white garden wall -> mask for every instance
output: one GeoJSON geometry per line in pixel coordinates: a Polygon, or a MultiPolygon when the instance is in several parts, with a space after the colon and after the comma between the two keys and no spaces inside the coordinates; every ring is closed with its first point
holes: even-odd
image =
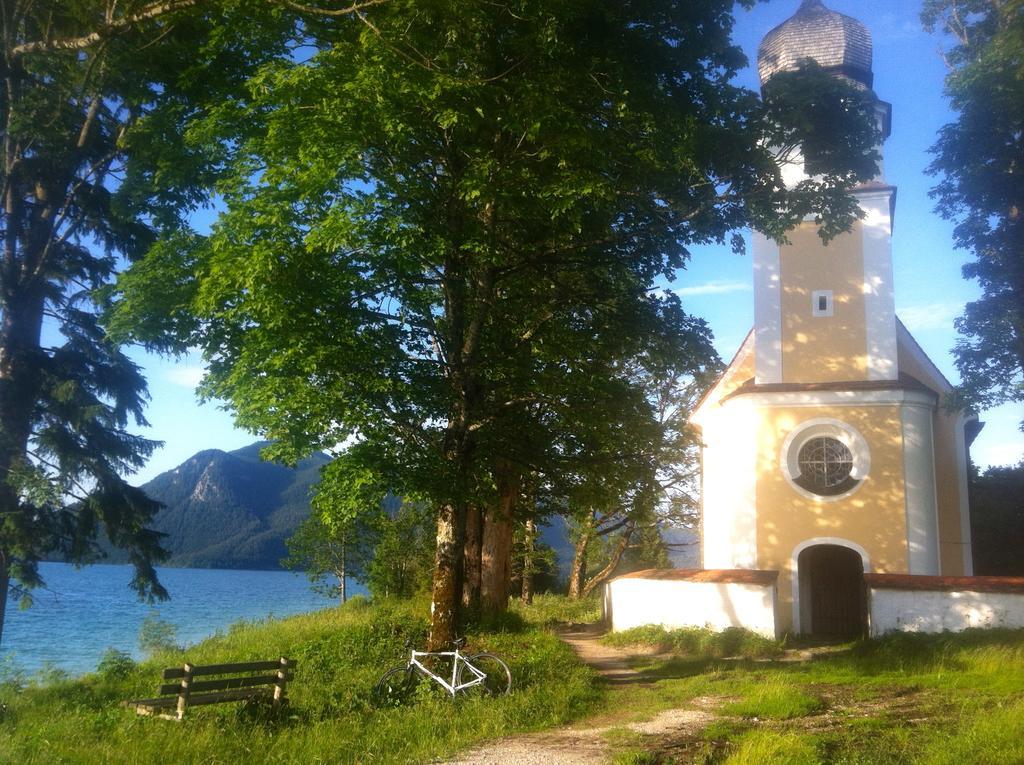
{"type": "Polygon", "coordinates": [[[661,625],[668,629],[688,627],[707,627],[717,631],[732,627],[741,627],[768,637],[776,637],[776,572],[736,570],[704,570],[676,569],[637,572],[613,580],[606,586],[604,606],[606,620],[614,632],[648,624],[661,625]]]}
{"type": "Polygon", "coordinates": [[[868,600],[869,630],[872,638],[896,631],[933,633],[946,631],[955,632],[970,628],[1024,628],[1024,579],[1005,577],[935,577],[867,574],[865,578],[868,600]]]}

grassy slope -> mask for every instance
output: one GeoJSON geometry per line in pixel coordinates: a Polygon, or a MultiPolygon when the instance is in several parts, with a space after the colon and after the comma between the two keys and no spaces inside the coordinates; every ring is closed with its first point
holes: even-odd
{"type": "MultiPolygon", "coordinates": [[[[596,617],[592,607],[541,597],[536,606],[516,612],[501,626],[470,631],[471,645],[504,655],[512,669],[516,692],[499,700],[450,699],[431,695],[406,708],[378,710],[369,705],[369,690],[384,669],[399,662],[406,637],[421,641],[426,627],[424,603],[352,603],[346,607],[279,621],[240,625],[187,651],[188,660],[198,664],[289,655],[300,662],[288,716],[273,722],[261,710],[234,705],[196,709],[183,724],[138,717],[117,705],[124,699],[151,695],[162,667],[183,663],[185,653],[166,653],[138,666],[118,665],[76,681],[53,679],[18,689],[0,684],[0,763],[62,763],[238,762],[347,763],[424,762],[488,738],[563,724],[594,711],[615,724],[649,718],[662,709],[700,704],[722,717],[683,741],[622,741],[617,763],[693,762],[718,765],[829,763],[860,765],[946,764],[1013,765],[1024,764],[1024,631],[975,632],[957,636],[897,636],[861,644],[805,662],[717,658],[736,640],[692,634],[667,637],[653,629],[645,639],[683,651],[683,655],[638,659],[646,682],[604,689],[559,640],[539,627],[557,620],[585,621],[596,617]]],[[[774,652],[756,642],[739,644],[752,657],[774,652]]]]}
{"type": "Polygon", "coordinates": [[[73,681],[59,679],[18,689],[11,683],[0,687],[0,763],[100,763],[202,762],[375,763],[423,761],[452,752],[481,739],[565,723],[598,706],[601,696],[592,675],[556,637],[514,615],[502,628],[470,632],[470,648],[501,654],[512,668],[516,693],[498,700],[456,699],[432,695],[407,708],[377,710],[369,702],[369,692],[384,670],[402,661],[404,640],[411,637],[421,644],[426,628],[424,603],[384,603],[378,606],[356,601],[346,607],[270,622],[241,624],[184,652],[167,652],[137,666],[122,665],[73,681]],[[152,696],[162,667],[180,665],[186,657],[194,664],[273,658],[283,655],[299,660],[288,714],[278,721],[268,720],[264,710],[233,704],[191,709],[184,724],[140,717],[118,705],[124,699],[152,696]]]}
{"type": "MultiPolygon", "coordinates": [[[[804,662],[725,660],[692,654],[639,660],[638,666],[652,685],[623,688],[616,696],[615,703],[631,710],[632,717],[642,720],[665,708],[689,706],[700,697],[724,718],[707,727],[698,738],[663,747],[662,756],[634,751],[622,752],[621,762],[651,763],[674,762],[738,765],[796,765],[800,763],[875,765],[1024,765],[1024,631],[991,630],[939,636],[899,635],[862,643],[804,662]]],[[[652,631],[650,642],[664,642],[664,636],[652,631]]]]}

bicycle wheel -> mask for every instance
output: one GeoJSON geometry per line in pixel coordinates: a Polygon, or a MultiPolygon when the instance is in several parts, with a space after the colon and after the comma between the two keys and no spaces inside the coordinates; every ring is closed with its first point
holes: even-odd
{"type": "Polygon", "coordinates": [[[373,690],[373,701],[378,706],[397,706],[407,703],[413,696],[419,680],[419,674],[409,666],[402,666],[388,670],[380,679],[373,690]]]}
{"type": "MultiPolygon", "coordinates": [[[[500,658],[484,652],[466,657],[466,662],[474,667],[485,675],[483,681],[460,691],[467,695],[476,695],[495,696],[508,694],[511,688],[511,674],[507,665],[500,658]]],[[[457,674],[457,685],[471,682],[477,677],[466,664],[461,664],[457,674]]]]}

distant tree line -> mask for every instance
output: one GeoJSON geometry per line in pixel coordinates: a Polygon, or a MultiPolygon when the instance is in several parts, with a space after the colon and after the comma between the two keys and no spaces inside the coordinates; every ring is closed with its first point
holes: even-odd
{"type": "Polygon", "coordinates": [[[1024,576],[1024,461],[1014,466],[993,466],[980,473],[972,468],[970,491],[972,546],[975,575],[1024,576]]]}

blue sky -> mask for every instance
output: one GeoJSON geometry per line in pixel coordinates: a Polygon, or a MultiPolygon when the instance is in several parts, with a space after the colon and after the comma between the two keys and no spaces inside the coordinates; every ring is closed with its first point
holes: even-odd
{"type": "MultiPolygon", "coordinates": [[[[826,0],[826,6],[862,20],[871,32],[874,45],[875,92],[893,105],[893,132],[885,146],[885,180],[898,187],[893,243],[896,311],[924,349],[952,382],[958,380],[950,351],[955,342],[954,318],[962,312],[963,305],[980,294],[976,285],[963,281],[960,270],[968,256],[952,247],[951,225],[934,215],[928,193],[935,180],[925,175],[936,131],[953,117],[941,95],[945,68],[939,55],[942,39],[924,32],[919,22],[920,0],[826,0]]],[[[163,359],[136,351],[132,355],[145,369],[153,399],[147,411],[151,426],[141,432],[166,444],[131,481],[139,484],[180,463],[202,448],[234,449],[253,442],[255,435],[234,428],[230,415],[212,403],[199,406],[193,392],[203,372],[199,358],[163,359]]],[[[689,311],[706,319],[714,332],[719,353],[728,361],[753,323],[752,265],[750,256],[738,257],[725,248],[708,247],[695,250],[690,264],[673,285],[689,311]]],[[[1024,417],[1023,405],[1008,405],[982,413],[985,428],[972,447],[972,456],[979,466],[1016,463],[1024,457],[1024,436],[1017,427],[1024,417]]],[[[748,12],[738,11],[736,38],[752,63],[740,76],[741,84],[757,89],[756,49],[764,33],[793,14],[800,0],[771,0],[748,12]]]]}

